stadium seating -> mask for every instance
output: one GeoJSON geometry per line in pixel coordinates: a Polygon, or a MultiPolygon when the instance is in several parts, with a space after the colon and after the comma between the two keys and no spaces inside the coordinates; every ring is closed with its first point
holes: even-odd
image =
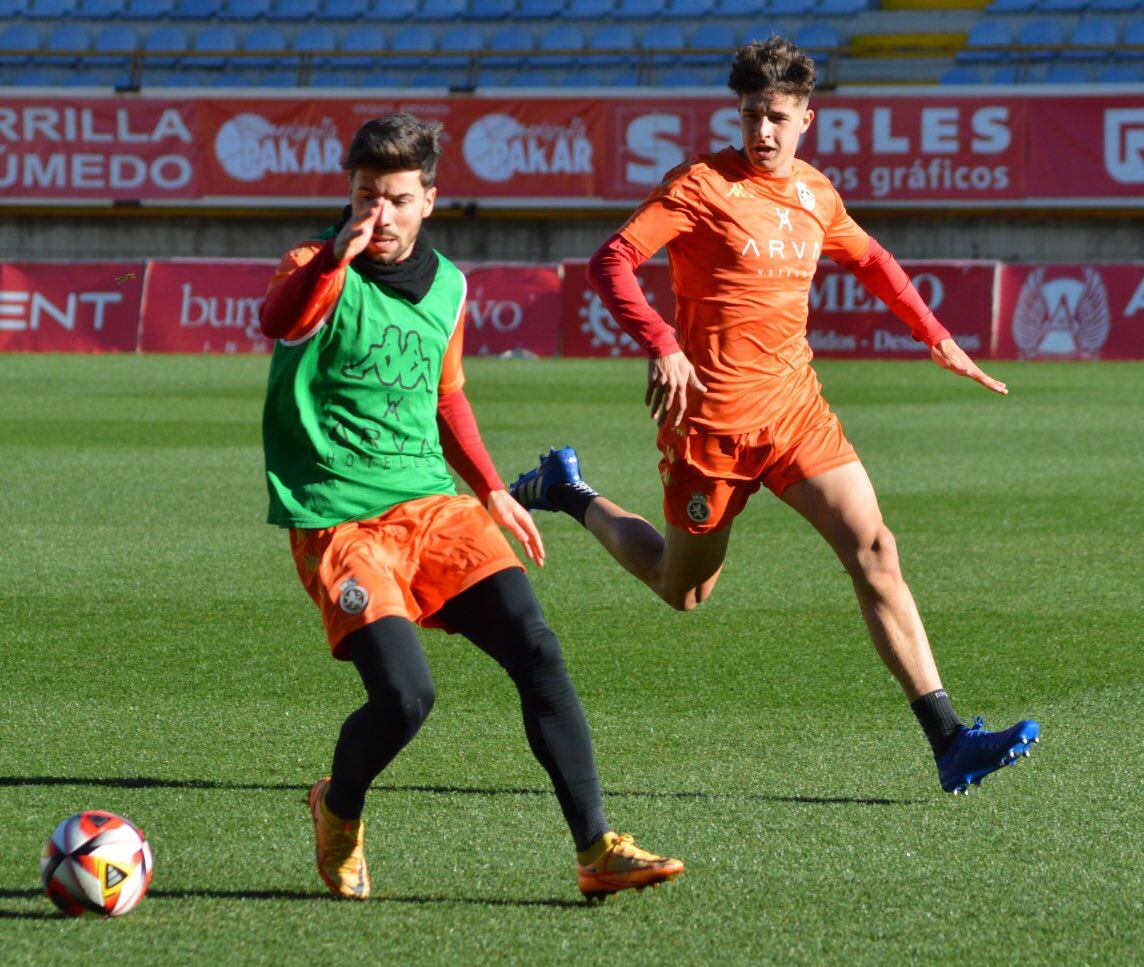
{"type": "Polygon", "coordinates": [[[962,66],[955,66],[944,73],[940,79],[940,83],[944,85],[954,85],[977,84],[982,83],[982,78],[979,72],[973,68],[962,66]]]}
{"type": "Polygon", "coordinates": [[[459,68],[469,66],[473,59],[472,52],[483,48],[483,40],[480,30],[472,24],[461,24],[447,30],[441,38],[439,51],[450,56],[438,56],[433,66],[445,68],[459,68]]]}
{"type": "MultiPolygon", "coordinates": [[[[172,25],[165,25],[151,32],[144,40],[142,49],[148,53],[157,52],[182,52],[188,50],[189,46],[188,36],[184,28],[172,25]]],[[[175,66],[180,62],[180,58],[173,56],[149,56],[146,63],[151,67],[168,67],[175,66]]]]}
{"type": "Polygon", "coordinates": [[[717,0],[716,13],[722,16],[733,17],[749,17],[761,15],[766,11],[767,3],[763,0],[717,0]]]}
{"type": "Polygon", "coordinates": [[[136,27],[125,24],[112,24],[102,29],[96,37],[94,50],[100,54],[110,53],[114,56],[104,56],[92,55],[87,58],[87,65],[97,67],[103,66],[125,68],[129,65],[129,58],[120,52],[134,52],[139,47],[139,37],[136,27]]]}
{"type": "Polygon", "coordinates": [[[710,22],[702,25],[694,32],[689,48],[695,51],[709,49],[712,53],[685,53],[681,59],[682,63],[692,65],[709,65],[726,63],[728,52],[736,47],[736,39],[734,33],[728,25],[718,22],[710,22]]]}
{"type": "Polygon", "coordinates": [[[1061,84],[1080,84],[1089,82],[1089,75],[1082,67],[1072,64],[1055,64],[1049,68],[1044,77],[1044,83],[1061,84]]]}
{"type": "Polygon", "coordinates": [[[52,19],[57,20],[71,14],[75,6],[73,0],[31,0],[25,10],[25,15],[30,18],[41,19],[52,19]]]}
{"type": "Polygon", "coordinates": [[[459,18],[463,15],[465,7],[465,0],[423,0],[418,16],[422,19],[429,20],[454,20],[459,18]]]}
{"type": "MultiPolygon", "coordinates": [[[[40,47],[39,33],[36,28],[28,24],[15,24],[0,32],[0,51],[38,51],[40,47]]],[[[31,56],[26,54],[2,54],[0,58],[0,65],[12,65],[17,66],[26,64],[31,61],[31,56]]]]}
{"type": "Polygon", "coordinates": [[[1006,61],[1010,55],[1005,51],[975,49],[982,47],[1006,47],[1012,44],[1012,32],[1009,26],[1001,20],[983,19],[974,25],[967,36],[966,49],[958,53],[957,60],[961,63],[992,63],[1006,61]]]}
{"type": "Polygon", "coordinates": [[[274,21],[305,21],[312,18],[317,5],[310,0],[273,0],[272,6],[266,16],[267,20],[274,21]]]}
{"type": "Polygon", "coordinates": [[[678,61],[680,56],[678,52],[686,47],[683,30],[673,23],[656,23],[646,28],[638,41],[638,46],[653,63],[658,66],[675,65],[678,61]]]}
{"type": "MultiPolygon", "coordinates": [[[[192,49],[197,52],[217,52],[224,55],[238,50],[238,38],[233,29],[223,25],[211,25],[198,34],[193,41],[192,49]]],[[[189,66],[197,68],[221,68],[230,64],[230,59],[223,56],[217,57],[200,57],[189,60],[189,66]]]]}
{"type": "Polygon", "coordinates": [[[660,15],[666,18],[679,18],[694,19],[705,18],[713,14],[715,9],[715,0],[668,0],[666,6],[660,11],[660,15]]]}
{"type": "Polygon", "coordinates": [[[363,19],[370,12],[371,6],[370,0],[328,0],[316,14],[316,19],[327,21],[353,21],[363,19]]]}
{"type": "Polygon", "coordinates": [[[335,61],[331,58],[320,56],[323,52],[331,52],[337,50],[337,38],[332,29],[324,25],[316,25],[308,27],[296,34],[293,43],[293,50],[299,54],[311,53],[318,56],[312,56],[310,62],[313,68],[327,68],[335,65],[335,61]]]}
{"type": "Polygon", "coordinates": [[[167,17],[173,12],[174,0],[128,0],[121,15],[128,19],[151,20],[159,20],[167,17]]]}
{"type": "Polygon", "coordinates": [[[90,38],[86,29],[74,24],[65,24],[58,27],[50,34],[45,47],[46,51],[54,51],[69,52],[70,56],[50,57],[40,57],[37,63],[64,66],[75,66],[80,59],[75,52],[87,52],[90,48],[90,38]]]}
{"type": "MultiPolygon", "coordinates": [[[[535,46],[532,30],[517,24],[513,24],[502,28],[492,35],[485,48],[489,51],[531,51],[535,46]]],[[[519,53],[508,55],[485,56],[482,63],[492,68],[503,67],[520,68],[524,63],[528,55],[519,53]]]]}
{"type": "Polygon", "coordinates": [[[469,0],[466,16],[474,20],[498,20],[505,19],[512,15],[515,7],[514,0],[469,0]]]}
{"type": "MultiPolygon", "coordinates": [[[[540,51],[582,51],[586,45],[585,37],[580,27],[569,24],[562,24],[550,28],[542,34],[538,46],[540,51]]],[[[532,62],[535,66],[548,67],[569,67],[574,61],[574,56],[566,54],[533,55],[532,62]]]]}
{"type": "Polygon", "coordinates": [[[175,0],[173,9],[170,15],[170,19],[188,20],[200,22],[206,22],[218,16],[222,6],[222,0],[175,0]]]}
{"type": "Polygon", "coordinates": [[[362,25],[346,34],[342,46],[342,51],[360,53],[360,56],[338,58],[338,68],[346,69],[370,67],[374,65],[377,53],[386,50],[386,34],[381,28],[373,25],[362,25]]]}
{"type": "Polygon", "coordinates": [[[110,19],[118,17],[123,7],[122,0],[78,0],[77,15],[89,19],[110,19]]]}
{"type": "MultiPolygon", "coordinates": [[[[1131,22],[1125,30],[1122,43],[1126,47],[1131,46],[1144,47],[1144,19],[1131,22]]],[[[1116,52],[1117,59],[1126,60],[1144,60],[1144,50],[1131,50],[1123,49],[1116,52]]]]}
{"type": "MultiPolygon", "coordinates": [[[[1031,20],[1023,24],[1017,34],[1016,43],[1018,48],[1033,47],[1059,46],[1064,44],[1064,29],[1059,21],[1044,18],[1031,20]]],[[[1044,61],[1054,59],[1057,54],[1050,50],[1019,50],[1019,55],[1035,61],[1044,61]]]]}
{"type": "Polygon", "coordinates": [[[1117,41],[1116,25],[1110,20],[1098,18],[1087,18],[1079,21],[1073,30],[1068,42],[1072,46],[1102,47],[1104,51],[1082,50],[1065,50],[1061,56],[1067,59],[1087,60],[1104,59],[1110,56],[1117,41]]]}
{"type": "Polygon", "coordinates": [[[994,0],[987,9],[992,13],[1032,13],[1035,9],[1036,0],[994,0]]]}
{"type": "Polygon", "coordinates": [[[564,5],[564,0],[519,0],[515,15],[519,19],[551,19],[556,17],[562,12],[564,5]]]}
{"type": "Polygon", "coordinates": [[[1092,0],[1089,4],[1088,9],[1093,12],[1125,12],[1140,11],[1144,10],[1144,3],[1140,0],[1092,0]]]}
{"type": "Polygon", "coordinates": [[[629,59],[621,51],[632,51],[636,48],[632,29],[623,25],[610,25],[597,29],[590,37],[587,44],[587,51],[580,61],[594,67],[619,66],[629,59]],[[617,51],[617,53],[594,53],[600,51],[617,51]]]}
{"type": "Polygon", "coordinates": [[[402,28],[390,38],[390,51],[395,52],[411,52],[411,56],[392,58],[387,63],[394,68],[404,68],[421,67],[428,63],[428,58],[423,54],[434,50],[436,46],[433,32],[426,25],[414,24],[402,28]]]}
{"type": "Polygon", "coordinates": [[[243,51],[281,55],[262,57],[236,59],[235,63],[241,67],[255,68],[260,67],[274,67],[280,65],[288,50],[288,43],[282,31],[276,27],[265,26],[256,28],[246,35],[242,42],[243,51]]]}
{"type": "Polygon", "coordinates": [[[568,0],[563,16],[569,19],[586,19],[596,21],[611,15],[615,0],[568,0]]]}
{"type": "Polygon", "coordinates": [[[1144,79],[1139,71],[1134,68],[1124,65],[1115,65],[1104,68],[1098,75],[1098,81],[1104,83],[1139,83],[1144,79]]]}
{"type": "Polygon", "coordinates": [[[637,19],[644,20],[653,18],[657,15],[662,4],[662,0],[616,0],[612,8],[612,16],[618,19],[637,19]]]}
{"type": "Polygon", "coordinates": [[[269,12],[272,0],[224,0],[224,5],[219,14],[220,19],[244,21],[252,21],[265,17],[269,12]]]}

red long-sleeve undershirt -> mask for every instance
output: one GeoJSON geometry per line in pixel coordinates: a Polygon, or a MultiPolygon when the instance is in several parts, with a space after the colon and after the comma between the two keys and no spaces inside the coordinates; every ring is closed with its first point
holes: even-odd
{"type": "MultiPolygon", "coordinates": [[[[297,263],[306,256],[296,249],[279,268],[261,308],[260,319],[262,330],[268,337],[290,341],[302,339],[311,333],[336,302],[343,284],[345,267],[335,259],[332,240],[320,247],[314,247],[312,256],[303,264],[297,263]]],[[[462,388],[438,395],[437,421],[444,456],[482,503],[486,503],[491,491],[506,489],[481,438],[471,405],[462,388]]],[[[463,314],[457,325],[464,328],[463,314]]]]}
{"type": "MultiPolygon", "coordinates": [[[[588,280],[618,324],[654,358],[680,351],[673,328],[651,307],[636,280],[635,271],[647,258],[621,235],[615,234],[596,252],[589,263],[587,273],[588,280]]],[[[897,260],[871,236],[867,250],[861,259],[840,264],[855,275],[861,283],[907,325],[915,339],[931,346],[950,336],[926,304],[897,260]]]]}

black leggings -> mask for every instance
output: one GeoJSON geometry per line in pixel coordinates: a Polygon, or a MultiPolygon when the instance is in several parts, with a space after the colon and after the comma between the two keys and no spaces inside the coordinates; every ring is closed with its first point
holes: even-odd
{"type": "MultiPolygon", "coordinates": [[[[583,850],[610,828],[605,819],[588,727],[578,696],[565,668],[558,639],[546,623],[527,577],[520,569],[510,568],[488,577],[449,601],[439,613],[443,621],[491,656],[508,672],[520,695],[526,737],[535,756],[548,773],[578,849],[583,850]]],[[[404,618],[388,616],[347,635],[343,645],[362,677],[369,701],[346,719],[337,742],[327,803],[333,813],[348,819],[360,816],[369,784],[416,734],[433,706],[436,693],[427,660],[413,624],[404,618]]]]}

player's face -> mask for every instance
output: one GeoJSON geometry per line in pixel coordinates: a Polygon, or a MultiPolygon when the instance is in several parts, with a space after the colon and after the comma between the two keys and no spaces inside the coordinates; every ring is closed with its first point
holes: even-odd
{"type": "Polygon", "coordinates": [[[420,171],[381,172],[371,168],[356,168],[352,176],[350,201],[353,215],[358,215],[377,205],[381,209],[365,253],[371,260],[383,263],[399,262],[409,257],[423,221],[432,211],[436,193],[436,187],[425,188],[422,184],[420,171]]]}
{"type": "Polygon", "coordinates": [[[747,159],[752,166],[777,177],[785,177],[789,175],[801,135],[808,129],[815,113],[808,108],[806,99],[761,90],[740,96],[739,111],[744,149],[747,159]]]}

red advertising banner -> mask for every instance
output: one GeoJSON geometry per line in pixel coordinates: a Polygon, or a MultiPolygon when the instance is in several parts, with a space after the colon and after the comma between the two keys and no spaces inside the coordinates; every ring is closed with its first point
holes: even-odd
{"type": "Polygon", "coordinates": [[[0,263],[0,351],[39,352],[133,352],[137,350],[139,312],[145,264],[135,261],[90,263],[38,262],[0,263]]]}
{"type": "Polygon", "coordinates": [[[468,280],[468,289],[464,339],[464,350],[467,355],[498,355],[504,353],[523,353],[548,357],[558,353],[561,306],[561,284],[558,270],[554,266],[497,264],[493,265],[461,265],[468,280]]]}
{"type": "MultiPolygon", "coordinates": [[[[816,355],[821,357],[928,358],[927,346],[913,339],[904,323],[899,320],[850,273],[831,262],[822,261],[811,284],[808,340],[816,355]]],[[[984,357],[990,355],[993,315],[993,298],[996,263],[989,261],[903,261],[902,265],[925,301],[963,349],[972,356],[984,357]]]]}
{"type": "MultiPolygon", "coordinates": [[[[511,99],[477,95],[435,98],[348,97],[310,92],[307,97],[209,98],[196,101],[122,98],[51,99],[10,93],[0,111],[0,198],[25,201],[201,199],[220,204],[330,205],[346,197],[346,179],[339,165],[354,132],[366,120],[401,109],[445,124],[445,149],[438,175],[442,203],[492,202],[516,207],[626,207],[640,201],[668,170],[694,156],[741,142],[734,98],[686,95],[585,98],[523,92],[511,99]]],[[[827,174],[849,204],[870,207],[1015,207],[1033,205],[1144,207],[1144,108],[1137,97],[1023,93],[974,94],[916,90],[814,98],[815,118],[798,155],[827,174]]]]}
{"type": "Polygon", "coordinates": [[[272,260],[186,260],[153,261],[148,266],[142,312],[140,350],[146,352],[211,353],[268,353],[273,347],[273,341],[261,336],[258,315],[276,262],[272,260]]]}
{"type": "Polygon", "coordinates": [[[55,98],[6,96],[0,111],[0,198],[7,200],[149,200],[199,198],[202,193],[197,180],[202,149],[196,140],[196,101],[123,98],[55,98]]]}
{"type": "Polygon", "coordinates": [[[582,199],[597,194],[598,145],[602,139],[603,105],[595,99],[504,100],[473,98],[416,99],[333,99],[310,97],[305,99],[209,100],[199,104],[199,135],[202,146],[203,195],[210,198],[257,197],[298,200],[345,199],[348,181],[340,165],[355,131],[366,121],[396,111],[411,111],[423,119],[443,122],[445,150],[436,179],[446,199],[582,199]]]}
{"type": "Polygon", "coordinates": [[[1105,264],[1097,265],[1001,266],[1000,289],[996,320],[994,355],[1000,358],[1035,359],[1144,359],[1144,264],[1105,264]]]}
{"type": "MultiPolygon", "coordinates": [[[[589,284],[586,276],[587,260],[567,260],[562,263],[563,275],[561,291],[562,306],[561,319],[561,355],[568,357],[641,357],[646,355],[643,349],[625,332],[620,328],[589,284]]],[[[675,306],[667,262],[653,261],[642,264],[637,271],[637,279],[649,302],[669,323],[673,323],[675,306]]]]}

